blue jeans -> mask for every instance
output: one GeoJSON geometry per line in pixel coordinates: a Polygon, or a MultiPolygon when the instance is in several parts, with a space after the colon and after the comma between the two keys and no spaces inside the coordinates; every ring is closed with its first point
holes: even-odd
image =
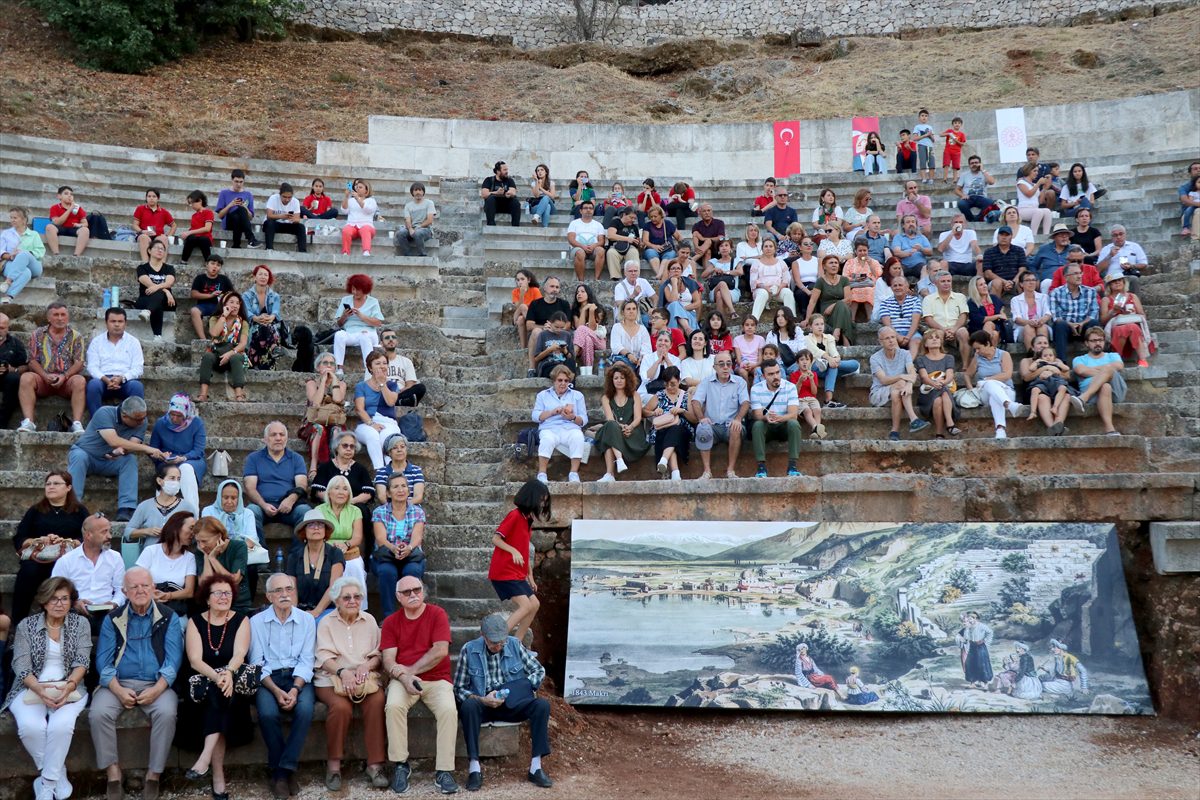
{"type": "Polygon", "coordinates": [[[531,208],[531,213],[539,215],[541,220],[540,224],[544,228],[549,227],[551,215],[554,213],[555,205],[549,196],[543,194],[531,208]]]}
{"type": "MultiPolygon", "coordinates": [[[[260,543],[264,542],[264,525],[269,522],[281,523],[293,528],[302,521],[305,514],[310,510],[310,506],[303,502],[298,500],[292,509],[290,513],[267,516],[262,508],[256,504],[248,504],[251,512],[255,519],[256,531],[260,543]]],[[[302,542],[296,540],[302,547],[302,542]]]]}
{"type": "Polygon", "coordinates": [[[118,477],[118,510],[126,510],[133,511],[137,505],[138,476],[137,467],[137,456],[130,454],[111,459],[99,458],[77,447],[71,447],[68,456],[68,470],[78,498],[82,500],[85,495],[85,482],[88,474],[94,474],[118,477]]]}
{"type": "Polygon", "coordinates": [[[859,369],[859,363],[853,359],[842,359],[836,369],[829,369],[827,364],[823,369],[815,365],[814,370],[819,376],[823,376],[823,380],[824,390],[830,393],[834,392],[838,377],[842,375],[856,374],[859,369]]]}
{"type": "Polygon", "coordinates": [[[5,265],[3,272],[5,279],[12,281],[6,296],[15,298],[25,287],[32,278],[41,276],[43,272],[42,264],[28,252],[21,252],[5,265]]]}
{"type": "Polygon", "coordinates": [[[668,312],[672,321],[679,320],[686,320],[690,326],[690,330],[695,330],[697,327],[697,322],[696,315],[685,308],[683,304],[678,301],[674,301],[667,305],[668,312]]]}
{"type": "Polygon", "coordinates": [[[390,616],[396,609],[396,586],[400,577],[411,576],[422,580],[425,570],[425,564],[424,560],[406,563],[400,568],[396,561],[390,559],[384,560],[377,559],[371,556],[372,571],[376,574],[381,602],[383,606],[383,617],[390,616]]]}
{"type": "Polygon", "coordinates": [[[143,384],[137,380],[126,380],[117,390],[107,389],[100,378],[92,378],[88,380],[86,391],[86,403],[89,414],[94,415],[100,408],[105,400],[123,400],[129,396],[145,397],[143,384]]]}
{"type": "MultiPolygon", "coordinates": [[[[1073,335],[1067,322],[1062,320],[1055,320],[1052,325],[1052,333],[1054,349],[1059,358],[1065,362],[1069,363],[1068,354],[1069,343],[1073,335]]],[[[1080,333],[1078,338],[1082,339],[1088,328],[1100,325],[1099,321],[1095,319],[1089,319],[1083,323],[1080,329],[1080,333]]]]}
{"type": "Polygon", "coordinates": [[[1063,217],[1069,217],[1073,218],[1077,215],[1078,211],[1085,209],[1090,210],[1092,209],[1092,204],[1086,196],[1080,198],[1077,205],[1068,210],[1063,210],[1060,205],[1059,211],[1063,217]]]}
{"type": "Polygon", "coordinates": [[[1183,207],[1181,218],[1182,226],[1190,228],[1192,224],[1193,218],[1197,207],[1193,206],[1183,207]]]}
{"type": "MultiPolygon", "coordinates": [[[[312,719],[314,704],[314,691],[311,683],[307,683],[298,691],[296,704],[291,712],[292,716],[291,728],[286,737],[283,732],[284,714],[272,693],[264,687],[259,686],[255,699],[261,731],[268,750],[268,764],[273,777],[280,777],[276,771],[285,770],[291,772],[297,770],[299,761],[312,719]]],[[[281,690],[288,690],[291,685],[291,670],[281,669],[271,673],[272,679],[281,690]]]]}
{"type": "Polygon", "coordinates": [[[958,210],[966,216],[969,221],[977,221],[981,219],[983,210],[993,205],[993,201],[985,196],[979,195],[975,195],[964,198],[958,200],[957,205],[958,210]],[[974,213],[975,209],[980,211],[979,216],[974,213]]]}

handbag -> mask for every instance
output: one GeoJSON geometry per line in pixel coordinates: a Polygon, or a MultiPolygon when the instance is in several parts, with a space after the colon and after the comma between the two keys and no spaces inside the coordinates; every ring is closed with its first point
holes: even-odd
{"type": "Polygon", "coordinates": [[[334,694],[348,698],[353,703],[361,703],[370,695],[378,691],[380,687],[376,673],[368,672],[365,682],[353,691],[347,689],[338,674],[334,673],[332,677],[334,694]]]}
{"type": "Polygon", "coordinates": [[[1144,318],[1141,314],[1132,313],[1118,315],[1111,320],[1111,324],[1115,326],[1130,324],[1140,325],[1144,322],[1144,318]]]}
{"type": "Polygon", "coordinates": [[[141,544],[137,541],[128,541],[122,540],[120,544],[120,551],[126,570],[130,569],[136,565],[136,562],[141,552],[141,544]]]}
{"type": "Polygon", "coordinates": [[[428,440],[425,432],[422,418],[416,411],[412,411],[398,418],[397,423],[400,432],[406,437],[409,442],[424,442],[428,440]]]}
{"type": "Polygon", "coordinates": [[[652,424],[655,430],[663,430],[677,425],[679,420],[676,415],[669,413],[663,413],[655,416],[652,420],[652,424]]]}
{"type": "Polygon", "coordinates": [[[210,472],[214,478],[224,478],[228,477],[232,459],[227,450],[217,450],[210,454],[211,467],[210,472]]]}
{"type": "MultiPolygon", "coordinates": [[[[255,696],[261,680],[261,666],[254,664],[244,664],[233,673],[233,693],[245,696],[255,696]]],[[[204,702],[207,697],[210,688],[214,685],[212,680],[202,674],[192,674],[188,680],[188,696],[191,701],[198,704],[204,702]]],[[[217,670],[221,672],[226,670],[217,670]]]]}
{"type": "Polygon", "coordinates": [[[306,409],[305,422],[311,424],[344,426],[347,418],[344,405],[335,401],[323,402],[318,406],[311,406],[306,409]]]}
{"type": "MultiPolygon", "coordinates": [[[[61,695],[65,687],[66,681],[52,681],[48,682],[38,682],[56,697],[61,695]]],[[[31,705],[42,703],[42,698],[32,691],[26,691],[23,703],[31,705]]],[[[82,698],[82,694],[76,688],[67,696],[67,702],[71,703],[76,702],[82,698]]]]}
{"type": "Polygon", "coordinates": [[[971,409],[980,407],[983,403],[978,389],[962,389],[954,393],[953,397],[956,405],[963,409],[971,409]]]}
{"type": "Polygon", "coordinates": [[[777,344],[780,355],[785,367],[790,367],[795,364],[797,359],[796,355],[788,345],[781,342],[777,344]]]}
{"type": "Polygon", "coordinates": [[[248,539],[244,539],[247,549],[247,566],[261,566],[269,563],[270,559],[270,554],[268,549],[248,539]]]}

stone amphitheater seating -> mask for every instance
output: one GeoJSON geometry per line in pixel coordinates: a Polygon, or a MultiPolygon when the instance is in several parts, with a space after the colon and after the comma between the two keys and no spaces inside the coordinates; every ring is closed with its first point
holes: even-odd
{"type": "MultiPolygon", "coordinates": [[[[243,288],[252,265],[266,262],[275,271],[287,320],[312,322],[332,318],[347,275],[360,271],[373,275],[387,319],[399,323],[402,346],[430,391],[422,410],[430,440],[409,451],[427,475],[427,580],[432,598],[451,613],[455,653],[496,605],[486,574],[492,532],[517,484],[532,476],[532,467],[509,459],[517,430],[528,425],[533,396],[546,382],[526,378],[507,307],[513,272],[521,266],[571,279],[562,255],[567,214],[561,210],[549,228],[485,227],[474,182],[384,170],[208,157],[0,135],[0,206],[19,204],[43,215],[58,184],[71,184],[85,208],[104,212],[112,225],[126,222],[148,186],[160,188],[166,208],[180,215],[183,195],[198,187],[214,198],[234,166],[249,171],[248,187],[263,201],[282,179],[301,189],[317,175],[333,188],[355,175],[371,180],[385,217],[396,220],[412,179],[425,181],[439,210],[439,245],[426,260],[399,258],[381,246],[371,259],[340,257],[333,237],[318,237],[310,254],[298,255],[286,236],[275,251],[225,249],[227,273],[243,288]]],[[[897,443],[883,441],[888,425],[883,410],[862,407],[870,379],[863,374],[842,382],[849,409],[825,411],[831,439],[803,444],[802,478],[696,484],[652,480],[648,459],[615,484],[554,485],[555,518],[543,527],[563,528],[576,518],[648,518],[885,520],[1199,520],[1197,438],[1200,434],[1200,333],[1194,306],[1200,298],[1200,252],[1178,243],[1175,190],[1192,152],[1088,162],[1090,176],[1110,189],[1096,218],[1101,227],[1120,220],[1149,253],[1155,269],[1143,279],[1143,298],[1162,351],[1148,369],[1127,368],[1131,395],[1117,411],[1121,439],[1104,437],[1095,416],[1071,417],[1069,437],[1049,440],[1025,422],[1015,422],[1010,440],[995,443],[972,411],[962,441],[934,441],[926,435],[897,443]]],[[[89,335],[103,327],[96,313],[103,287],[117,285],[133,297],[136,249],[125,243],[97,242],[82,256],[47,256],[45,273],[18,299],[28,312],[13,323],[17,334],[29,331],[47,302],[62,297],[72,310],[73,325],[89,335]]],[[[268,421],[281,418],[294,432],[303,410],[302,374],[284,370],[251,374],[246,405],[218,400],[203,407],[212,447],[230,451],[236,476],[268,421]]],[[[22,511],[38,496],[45,469],[65,463],[69,434],[18,435],[4,430],[0,443],[9,460],[0,477],[0,540],[10,540],[22,511]]],[[[201,349],[193,344],[190,320],[168,318],[165,343],[153,344],[146,325],[132,318],[129,329],[142,338],[147,360],[147,399],[156,417],[173,392],[194,387],[201,349]]],[[[806,220],[821,188],[830,185],[846,203],[860,185],[872,188],[875,208],[890,222],[901,189],[897,179],[831,173],[789,180],[793,202],[806,220]]],[[[762,176],[696,185],[734,233],[743,227],[762,176]]],[[[29,777],[33,766],[16,743],[12,721],[3,719],[0,734],[21,756],[6,760],[0,775],[29,777]]],[[[115,511],[115,485],[110,479],[89,478],[89,507],[115,511]]],[[[518,743],[515,729],[494,729],[487,740],[488,755],[512,754],[518,743]]],[[[599,418],[600,377],[579,378],[592,418],[599,418]]],[[[11,548],[0,543],[0,590],[9,590],[16,561],[11,548]]],[[[90,769],[90,741],[76,736],[70,767],[90,769]]],[[[432,731],[426,718],[413,738],[416,754],[431,753],[432,731]]],[[[121,735],[137,743],[148,734],[139,721],[128,719],[121,735]]],[[[240,764],[262,762],[261,744],[234,753],[240,764]]],[[[287,542],[291,531],[269,525],[269,548],[287,542]]],[[[320,728],[315,727],[306,758],[322,759],[320,728]]],[[[935,202],[935,232],[944,229],[952,212],[935,202]]],[[[45,400],[39,404],[39,426],[60,406],[45,400]]],[[[185,286],[201,267],[195,260],[179,272],[185,286]]],[[[610,281],[591,282],[600,297],[611,298],[610,281]]],[[[584,481],[600,476],[598,458],[584,468],[584,481]]],[[[864,363],[872,349],[859,345],[848,352],[864,363]]],[[[205,479],[201,499],[210,502],[215,482],[205,479]]],[[[859,341],[872,341],[872,326],[861,326],[859,341]]],[[[777,473],[782,451],[772,450],[770,467],[777,473]]],[[[142,464],[142,493],[150,485],[148,465],[142,464]]],[[[983,225],[979,237],[989,242],[993,226],[983,225]]],[[[1005,164],[993,172],[1004,177],[1016,171],[1005,164]]],[[[748,452],[738,470],[751,473],[748,452]]],[[[564,478],[556,461],[550,478],[564,478]]]]}

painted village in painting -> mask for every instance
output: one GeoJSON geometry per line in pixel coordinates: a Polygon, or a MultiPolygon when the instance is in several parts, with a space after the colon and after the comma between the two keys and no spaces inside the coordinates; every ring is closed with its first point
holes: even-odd
{"type": "Polygon", "coordinates": [[[862,523],[638,521],[576,521],[572,533],[572,571],[566,698],[578,704],[918,712],[1153,714],[1113,527],[1107,524],[862,523]]]}

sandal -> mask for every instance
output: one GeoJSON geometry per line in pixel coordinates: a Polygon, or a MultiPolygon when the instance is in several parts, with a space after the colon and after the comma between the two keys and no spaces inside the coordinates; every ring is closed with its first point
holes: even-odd
{"type": "Polygon", "coordinates": [[[234,397],[235,402],[247,402],[247,397],[244,391],[235,390],[234,397]]]}
{"type": "Polygon", "coordinates": [[[953,426],[947,430],[950,436],[956,437],[961,434],[961,429],[956,426],[953,426]]]}
{"type": "Polygon", "coordinates": [[[207,394],[202,394],[194,398],[194,403],[199,404],[208,402],[209,398],[207,394]]]}

